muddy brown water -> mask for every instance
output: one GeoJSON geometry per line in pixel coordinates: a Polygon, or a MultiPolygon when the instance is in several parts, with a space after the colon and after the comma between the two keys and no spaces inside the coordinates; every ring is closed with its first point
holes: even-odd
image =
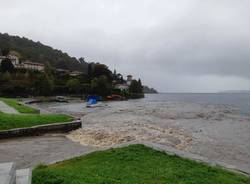
{"type": "Polygon", "coordinates": [[[24,159],[18,164],[28,166],[38,162],[38,161],[47,163],[79,154],[84,154],[97,149],[107,148],[132,141],[141,142],[148,142],[176,149],[201,156],[212,162],[225,163],[232,168],[248,173],[250,173],[250,116],[245,115],[240,112],[237,107],[224,104],[168,101],[148,101],[144,99],[142,100],[136,100],[120,102],[103,103],[102,107],[94,108],[86,108],[84,102],[64,103],[55,103],[37,104],[44,112],[55,113],[53,112],[71,114],[82,118],[83,122],[83,128],[72,132],[64,136],[58,137],[49,137],[51,136],[14,140],[10,140],[0,143],[0,162],[9,158],[24,159]],[[36,148],[36,144],[42,143],[36,148]]]}

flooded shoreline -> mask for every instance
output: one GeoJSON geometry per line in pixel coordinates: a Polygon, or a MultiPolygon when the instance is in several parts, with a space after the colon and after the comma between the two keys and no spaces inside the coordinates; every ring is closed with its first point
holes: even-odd
{"type": "Polygon", "coordinates": [[[86,108],[84,103],[60,104],[46,106],[46,108],[53,112],[68,113],[82,118],[83,124],[82,129],[74,131],[67,135],[69,139],[84,146],[93,146],[97,148],[107,148],[121,144],[127,143],[132,141],[141,142],[149,142],[165,146],[169,146],[173,148],[202,156],[214,161],[223,162],[238,167],[250,174],[250,116],[246,116],[240,113],[237,108],[229,105],[217,104],[211,104],[175,102],[161,102],[159,101],[149,102],[145,100],[132,100],[130,101],[116,102],[106,103],[106,106],[95,108],[86,108]]]}

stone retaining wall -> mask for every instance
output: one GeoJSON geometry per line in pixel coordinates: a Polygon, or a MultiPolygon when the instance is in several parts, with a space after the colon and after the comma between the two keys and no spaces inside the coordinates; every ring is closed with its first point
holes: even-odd
{"type": "Polygon", "coordinates": [[[26,128],[21,128],[8,130],[0,131],[0,139],[12,138],[16,137],[31,136],[36,136],[48,133],[63,133],[71,131],[82,127],[82,123],[81,120],[77,120],[75,121],[64,123],[58,123],[42,125],[26,128]]]}

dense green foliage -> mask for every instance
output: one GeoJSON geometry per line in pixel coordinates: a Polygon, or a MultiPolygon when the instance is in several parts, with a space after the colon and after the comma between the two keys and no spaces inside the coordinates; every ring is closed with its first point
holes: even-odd
{"type": "Polygon", "coordinates": [[[0,73],[0,95],[3,96],[8,96],[12,97],[21,96],[30,96],[28,95],[37,96],[39,95],[46,96],[52,95],[53,87],[53,80],[46,73],[42,73],[37,71],[28,71],[22,70],[20,71],[11,73],[7,72],[3,73],[0,73]]]}
{"type": "Polygon", "coordinates": [[[80,94],[79,93],[81,89],[80,86],[81,85],[79,80],[77,79],[69,79],[66,84],[67,87],[70,93],[80,94]]]}
{"type": "Polygon", "coordinates": [[[114,87],[118,84],[126,84],[126,82],[121,74],[112,73],[106,65],[98,63],[86,63],[83,57],[78,59],[68,56],[67,54],[44,45],[39,42],[35,42],[27,39],[0,33],[0,55],[9,56],[15,55],[21,62],[28,60],[45,64],[45,70],[41,71],[26,69],[18,66],[14,68],[13,64],[7,59],[3,60],[0,67],[0,96],[16,97],[41,96],[68,95],[80,96],[82,97],[90,94],[95,95],[100,95],[105,99],[107,95],[116,94],[124,96],[126,98],[136,98],[143,97],[143,93],[141,81],[133,80],[131,85],[128,91],[117,91],[120,90],[114,87]],[[68,70],[62,70],[64,69],[70,69],[68,70]],[[82,72],[77,72],[77,70],[82,72]]]}
{"type": "Polygon", "coordinates": [[[101,76],[97,78],[93,78],[95,79],[91,80],[91,89],[93,94],[98,94],[102,96],[106,96],[110,94],[111,92],[111,85],[108,80],[108,78],[104,75],[101,76]]]}
{"type": "Polygon", "coordinates": [[[140,81],[140,78],[138,81],[134,80],[131,81],[131,85],[129,87],[129,92],[132,93],[143,93],[143,89],[142,85],[140,81]]]}
{"type": "Polygon", "coordinates": [[[0,72],[13,72],[14,70],[14,66],[9,59],[3,59],[3,60],[0,65],[0,72]]]}
{"type": "Polygon", "coordinates": [[[17,128],[31,127],[33,126],[47,124],[63,122],[67,122],[72,120],[73,118],[67,115],[59,115],[51,114],[47,115],[31,114],[19,114],[21,115],[8,114],[0,112],[0,130],[5,130],[17,128]]]}
{"type": "Polygon", "coordinates": [[[140,78],[137,82],[137,80],[132,80],[130,85],[129,88],[129,92],[130,98],[134,99],[135,98],[142,98],[144,97],[143,88],[142,83],[141,85],[141,81],[140,78]]]}
{"type": "Polygon", "coordinates": [[[212,167],[175,156],[170,156],[166,154],[141,145],[132,145],[124,148],[111,149],[106,151],[95,152],[87,155],[47,166],[40,166],[33,170],[32,180],[34,184],[74,184],[78,183],[85,184],[178,184],[246,184],[250,182],[250,178],[245,176],[232,173],[216,167],[212,167]]]}
{"type": "Polygon", "coordinates": [[[17,110],[17,111],[21,113],[34,114],[38,114],[39,112],[39,110],[33,108],[22,104],[21,102],[20,104],[20,101],[16,99],[4,98],[0,98],[0,101],[4,101],[3,102],[17,110]]]}
{"type": "Polygon", "coordinates": [[[63,53],[62,51],[54,49],[39,42],[35,42],[26,38],[22,38],[18,36],[11,36],[7,34],[1,34],[0,32],[0,47],[3,51],[2,52],[6,50],[12,50],[16,51],[20,54],[21,58],[19,59],[24,60],[30,60],[34,62],[37,62],[45,64],[48,62],[52,67],[65,69],[74,70],[78,70],[86,73],[87,67],[86,63],[80,63],[76,58],[72,57],[70,57],[67,53],[63,53]]]}
{"type": "Polygon", "coordinates": [[[112,93],[119,94],[126,94],[125,97],[132,98],[136,98],[143,97],[142,85],[139,81],[133,80],[130,87],[129,91],[130,95],[126,92],[120,92],[114,89],[116,83],[126,83],[119,75],[113,75],[106,65],[96,64],[98,69],[93,69],[91,72],[91,77],[83,74],[76,76],[72,76],[66,73],[59,73],[51,68],[50,66],[46,65],[45,72],[42,72],[30,70],[18,70],[12,73],[8,72],[0,72],[0,96],[4,96],[15,97],[19,96],[23,97],[32,96],[41,96],[64,95],[76,95],[81,96],[91,94],[96,94],[104,97],[112,93]],[[114,85],[112,81],[117,81],[114,85]]]}

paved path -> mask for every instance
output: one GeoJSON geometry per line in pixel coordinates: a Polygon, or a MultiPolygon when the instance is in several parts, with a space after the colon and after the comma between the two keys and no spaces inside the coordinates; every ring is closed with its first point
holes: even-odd
{"type": "Polygon", "coordinates": [[[19,114],[19,112],[15,109],[11,107],[4,103],[5,102],[0,101],[0,111],[5,113],[12,114],[19,114]]]}
{"type": "Polygon", "coordinates": [[[52,134],[48,135],[34,137],[30,137],[13,139],[0,140],[0,163],[9,162],[14,162],[17,164],[17,168],[20,169],[26,168],[33,167],[41,163],[48,164],[67,159],[88,153],[95,150],[97,150],[92,147],[88,146],[83,146],[70,140],[66,138],[64,134],[52,134]]]}

